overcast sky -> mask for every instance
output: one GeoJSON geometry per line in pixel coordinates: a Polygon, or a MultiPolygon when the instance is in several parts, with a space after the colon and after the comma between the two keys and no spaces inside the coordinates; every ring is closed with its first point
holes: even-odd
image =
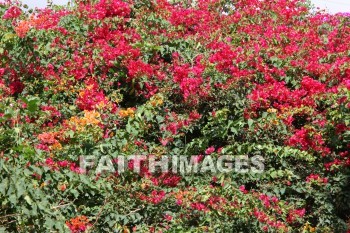
{"type": "Polygon", "coordinates": [[[344,12],[350,12],[350,1],[348,0],[311,0],[312,3],[317,6],[323,9],[328,9],[331,13],[344,12]]]}
{"type": "MultiPolygon", "coordinates": [[[[350,12],[350,1],[348,0],[311,0],[312,3],[321,8],[329,10],[329,12],[333,13],[342,12],[350,12]]],[[[37,7],[45,7],[46,5],[46,0],[22,0],[23,2],[24,3],[28,5],[32,8],[37,7]]],[[[52,1],[56,4],[65,4],[69,1],[67,0],[54,0],[52,1]]]]}

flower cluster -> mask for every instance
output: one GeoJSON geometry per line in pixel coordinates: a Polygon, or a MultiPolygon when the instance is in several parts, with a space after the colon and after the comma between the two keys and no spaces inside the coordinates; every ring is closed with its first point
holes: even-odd
{"type": "Polygon", "coordinates": [[[66,223],[72,233],[74,233],[85,232],[91,224],[88,222],[90,222],[88,218],[86,216],[82,215],[71,219],[68,221],[66,223]]]}
{"type": "Polygon", "coordinates": [[[5,13],[2,17],[2,18],[6,20],[9,19],[13,19],[17,18],[22,14],[22,10],[19,7],[15,6],[11,6],[5,13]]]}
{"type": "Polygon", "coordinates": [[[350,208],[346,201],[349,195],[350,141],[350,27],[348,14],[330,14],[314,10],[306,0],[247,0],[233,1],[211,0],[170,1],[164,0],[141,1],[125,0],[76,0],[74,5],[22,11],[21,3],[7,0],[0,4],[0,187],[0,197],[4,204],[1,210],[1,225],[7,232],[66,232],[114,231],[121,232],[262,232],[346,232],[350,208]],[[194,171],[194,167],[205,165],[209,158],[221,159],[230,155],[241,162],[224,161],[223,166],[235,168],[232,174],[212,174],[194,171]],[[174,161],[170,161],[168,171],[151,171],[150,161],[161,161],[174,155],[191,157],[192,161],[179,161],[179,167],[192,171],[187,174],[176,174],[174,161]],[[145,159],[139,163],[136,159],[125,161],[125,172],[117,172],[122,166],[119,156],[142,155],[145,159]],[[111,159],[100,164],[82,160],[82,156],[111,159]],[[261,175],[244,168],[248,166],[261,168],[261,175]],[[261,163],[248,160],[255,156],[261,157],[261,163]]]}

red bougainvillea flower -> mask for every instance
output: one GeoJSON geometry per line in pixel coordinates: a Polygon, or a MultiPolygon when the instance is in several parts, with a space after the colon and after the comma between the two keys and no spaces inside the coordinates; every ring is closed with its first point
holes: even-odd
{"type": "Polygon", "coordinates": [[[215,147],[213,146],[210,147],[205,150],[205,154],[210,155],[208,154],[212,154],[215,150],[215,147]]]}
{"type": "Polygon", "coordinates": [[[328,183],[328,179],[326,178],[321,178],[320,175],[316,174],[312,174],[310,175],[306,178],[306,182],[313,182],[324,183],[324,184],[328,183]]]}
{"type": "Polygon", "coordinates": [[[163,173],[161,176],[157,177],[155,177],[151,178],[151,182],[152,181],[154,185],[161,186],[161,185],[171,187],[176,187],[181,180],[182,178],[179,176],[173,174],[167,173],[163,173]]]}
{"type": "Polygon", "coordinates": [[[287,222],[292,223],[298,218],[302,218],[305,214],[306,210],[305,212],[305,209],[298,209],[294,210],[291,210],[288,215],[287,220],[287,222]]]}
{"type": "Polygon", "coordinates": [[[99,91],[95,89],[88,89],[90,88],[81,91],[77,100],[77,106],[82,110],[86,110],[90,111],[95,109],[96,107],[101,106],[101,107],[107,104],[108,102],[103,92],[104,91],[99,91]]]}
{"type": "Polygon", "coordinates": [[[89,4],[85,4],[81,1],[80,8],[80,9],[85,10],[89,13],[89,17],[92,19],[103,19],[107,17],[128,17],[130,14],[131,10],[128,4],[127,3],[120,0],[101,0],[96,4],[95,5],[89,4]]]}
{"type": "Polygon", "coordinates": [[[11,6],[5,13],[3,16],[3,19],[13,19],[17,18],[22,14],[22,10],[19,7],[15,6],[11,6]]]}
{"type": "Polygon", "coordinates": [[[10,92],[12,95],[21,93],[23,91],[24,87],[25,87],[23,83],[19,81],[14,81],[9,84],[10,92]]]}
{"type": "MultiPolygon", "coordinates": [[[[0,176],[5,178],[24,169],[36,171],[31,177],[51,185],[40,190],[49,211],[56,201],[70,204],[54,211],[66,217],[54,220],[65,224],[72,232],[95,231],[114,231],[118,228],[128,233],[132,229],[159,232],[213,231],[212,226],[223,232],[239,229],[244,232],[300,232],[304,223],[311,222],[321,232],[347,232],[339,223],[349,221],[342,213],[350,212],[342,197],[348,189],[343,182],[334,182],[349,173],[350,163],[349,119],[350,97],[350,32],[349,15],[343,14],[334,15],[312,11],[307,0],[237,0],[233,1],[211,0],[172,1],[166,0],[141,1],[127,0],[78,0],[69,7],[51,7],[23,12],[16,0],[0,0],[0,26],[3,44],[0,48],[0,163],[10,160],[9,166],[17,165],[0,176]],[[162,155],[193,155],[190,161],[180,161],[180,167],[203,167],[206,157],[215,154],[220,156],[237,154],[260,155],[266,171],[263,176],[207,174],[194,172],[188,176],[174,172],[176,158],[170,163],[172,172],[153,172],[148,162],[153,158],[163,159],[162,155]],[[78,163],[85,154],[100,155],[111,155],[116,169],[121,163],[119,155],[145,155],[145,161],[128,160],[126,172],[95,174],[92,167],[81,169],[78,163]],[[89,229],[90,219],[94,219],[94,229],[89,229]],[[83,197],[99,197],[95,202],[83,197]],[[340,190],[332,193],[333,198],[329,198],[329,190],[340,190]],[[70,184],[82,182],[78,188],[70,184]],[[109,202],[102,207],[103,198],[109,202]]],[[[47,219],[47,211],[41,211],[38,215],[26,217],[4,227],[21,226],[21,231],[32,231],[39,219],[47,219]]],[[[23,213],[22,201],[14,205],[4,206],[4,212],[23,213]]],[[[41,231],[59,230],[43,224],[37,229],[41,231]]],[[[8,191],[7,201],[13,202],[13,196],[8,191]]]]}
{"type": "Polygon", "coordinates": [[[154,190],[152,191],[150,196],[147,196],[143,194],[140,195],[140,199],[144,201],[145,201],[155,204],[155,205],[160,203],[165,199],[166,195],[165,191],[161,190],[161,191],[154,190]]]}
{"type": "Polygon", "coordinates": [[[247,191],[244,185],[241,185],[239,188],[239,189],[242,193],[247,194],[248,193],[248,189],[247,191]]]}

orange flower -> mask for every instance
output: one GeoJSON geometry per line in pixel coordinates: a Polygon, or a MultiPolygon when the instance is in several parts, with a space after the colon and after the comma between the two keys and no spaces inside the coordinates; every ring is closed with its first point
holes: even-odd
{"type": "Polygon", "coordinates": [[[89,224],[89,220],[86,216],[82,215],[83,216],[78,216],[75,218],[73,218],[66,222],[66,224],[70,229],[72,233],[85,232],[86,230],[91,224],[89,224]]]}
{"type": "Polygon", "coordinates": [[[58,142],[57,142],[53,144],[50,149],[55,150],[61,150],[62,149],[62,145],[58,142]]]}
{"type": "Polygon", "coordinates": [[[120,110],[119,112],[119,116],[123,118],[128,117],[134,117],[134,112],[135,112],[133,108],[128,108],[125,110],[120,110]]]}
{"type": "Polygon", "coordinates": [[[45,15],[43,15],[41,16],[37,18],[36,19],[33,15],[30,20],[32,25],[35,27],[37,27],[41,25],[43,25],[50,19],[45,15]]]}
{"type": "Polygon", "coordinates": [[[77,131],[84,131],[85,127],[88,125],[96,125],[100,124],[100,113],[96,111],[89,111],[85,110],[84,113],[84,117],[77,117],[75,116],[70,118],[68,124],[73,127],[76,128],[77,131]]]}
{"type": "Polygon", "coordinates": [[[66,184],[60,184],[59,186],[58,184],[58,189],[63,192],[65,191],[67,187],[66,184]]]}
{"type": "Polygon", "coordinates": [[[160,95],[156,95],[152,97],[150,101],[150,103],[153,107],[157,106],[161,106],[163,103],[163,97],[160,95]]]}
{"type": "Polygon", "coordinates": [[[16,27],[15,26],[15,31],[18,36],[18,37],[23,38],[25,37],[27,33],[30,29],[30,25],[31,26],[29,22],[27,21],[20,21],[16,27]]]}
{"type": "Polygon", "coordinates": [[[89,111],[85,110],[84,113],[84,117],[86,120],[87,124],[98,125],[100,122],[101,121],[97,119],[100,118],[100,113],[96,111],[89,111]]]}
{"type": "Polygon", "coordinates": [[[46,132],[41,134],[40,135],[39,133],[38,138],[41,142],[41,143],[50,144],[54,144],[59,143],[57,139],[55,138],[57,135],[57,133],[54,133],[46,132]]]}

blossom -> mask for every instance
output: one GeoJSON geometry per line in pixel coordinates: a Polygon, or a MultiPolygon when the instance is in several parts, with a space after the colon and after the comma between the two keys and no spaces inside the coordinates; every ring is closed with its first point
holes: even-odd
{"type": "Polygon", "coordinates": [[[46,132],[41,134],[40,135],[39,133],[38,138],[41,142],[41,143],[48,144],[53,144],[58,143],[58,140],[56,139],[57,135],[56,133],[52,133],[46,132]]]}
{"type": "Polygon", "coordinates": [[[166,195],[165,191],[161,190],[161,191],[154,190],[152,191],[150,196],[142,195],[141,194],[140,199],[146,201],[150,202],[155,205],[160,203],[164,200],[166,195]]]}
{"type": "Polygon", "coordinates": [[[306,211],[304,208],[302,209],[300,209],[290,210],[287,217],[287,222],[292,223],[295,221],[296,221],[297,218],[301,218],[305,215],[306,211]]]}
{"type": "Polygon", "coordinates": [[[303,89],[308,91],[310,93],[308,94],[321,93],[325,91],[325,85],[307,76],[302,79],[301,84],[303,89]]]}
{"type": "Polygon", "coordinates": [[[330,150],[327,146],[326,148],[325,142],[321,135],[319,133],[315,133],[315,129],[310,129],[303,127],[303,128],[296,130],[294,135],[287,141],[287,145],[295,146],[299,146],[303,150],[309,150],[311,149],[315,151],[320,152],[323,156],[327,155],[330,151],[330,150]]]}
{"type": "Polygon", "coordinates": [[[3,16],[3,19],[13,19],[17,18],[22,14],[22,10],[19,7],[15,6],[11,6],[5,13],[3,16]]]}
{"type": "Polygon", "coordinates": [[[64,192],[65,191],[67,187],[66,184],[59,184],[57,188],[61,191],[64,192]]]}
{"type": "Polygon", "coordinates": [[[187,100],[191,97],[199,96],[203,96],[203,97],[207,95],[207,90],[206,90],[200,87],[204,84],[204,80],[202,76],[203,72],[204,72],[205,66],[200,63],[200,59],[197,59],[195,66],[191,67],[187,64],[181,65],[174,65],[173,70],[174,68],[174,77],[173,79],[175,83],[178,83],[181,91],[185,100],[187,100]]]}
{"type": "Polygon", "coordinates": [[[29,22],[24,20],[22,21],[20,21],[15,28],[15,31],[18,36],[18,37],[23,38],[24,38],[30,29],[30,25],[31,26],[29,22]]]}
{"type": "Polygon", "coordinates": [[[173,218],[171,215],[165,214],[164,217],[167,221],[171,221],[173,218]]]}
{"type": "Polygon", "coordinates": [[[66,224],[69,228],[72,233],[76,233],[85,232],[90,225],[89,220],[86,216],[82,215],[71,219],[68,221],[66,221],[66,224]]]}
{"type": "Polygon", "coordinates": [[[313,174],[309,175],[306,179],[306,182],[309,182],[307,183],[311,182],[324,183],[324,184],[328,183],[328,179],[326,178],[322,178],[317,174],[313,174]]]}
{"type": "Polygon", "coordinates": [[[92,111],[85,110],[84,113],[84,117],[80,117],[74,116],[72,117],[67,121],[66,122],[70,128],[81,132],[85,130],[88,126],[97,126],[101,123],[100,118],[100,113],[94,110],[92,111]]]}
{"type": "Polygon", "coordinates": [[[207,155],[211,154],[215,151],[215,147],[213,146],[210,147],[205,150],[205,152],[207,155]]]}
{"type": "Polygon", "coordinates": [[[82,3],[80,4],[80,8],[85,10],[89,12],[89,17],[93,19],[103,19],[107,17],[127,17],[131,14],[131,10],[129,6],[126,2],[119,0],[101,0],[94,5],[92,4],[86,4],[86,5],[82,3]]]}
{"type": "Polygon", "coordinates": [[[124,110],[123,109],[118,112],[119,116],[123,118],[128,117],[133,117],[135,113],[135,109],[133,108],[128,108],[124,110]]]}
{"type": "Polygon", "coordinates": [[[191,203],[191,208],[192,208],[199,211],[208,212],[209,210],[209,208],[205,205],[203,203],[197,202],[193,202],[195,203],[191,203]]]}
{"type": "Polygon", "coordinates": [[[248,193],[248,189],[247,191],[244,185],[241,185],[239,188],[239,189],[242,193],[247,194],[248,193]]]}
{"type": "Polygon", "coordinates": [[[129,63],[127,67],[129,76],[131,78],[135,78],[145,75],[149,76],[149,77],[153,75],[153,71],[151,66],[149,64],[142,62],[144,61],[139,60],[133,61],[135,60],[130,60],[129,63]]]}
{"type": "Polygon", "coordinates": [[[86,89],[82,91],[79,93],[79,97],[77,98],[76,102],[78,106],[81,110],[88,110],[90,111],[96,109],[97,107],[106,105],[108,102],[103,92],[104,91],[99,91],[94,88],[90,89],[86,89]]]}
{"type": "Polygon", "coordinates": [[[10,92],[12,95],[21,93],[23,90],[25,86],[24,85],[21,81],[14,81],[12,82],[11,82],[9,86],[10,90],[10,92]]]}
{"type": "Polygon", "coordinates": [[[182,178],[179,176],[172,174],[168,173],[164,173],[158,177],[155,177],[151,178],[151,179],[154,185],[161,185],[171,187],[176,187],[181,180],[182,178]]]}

